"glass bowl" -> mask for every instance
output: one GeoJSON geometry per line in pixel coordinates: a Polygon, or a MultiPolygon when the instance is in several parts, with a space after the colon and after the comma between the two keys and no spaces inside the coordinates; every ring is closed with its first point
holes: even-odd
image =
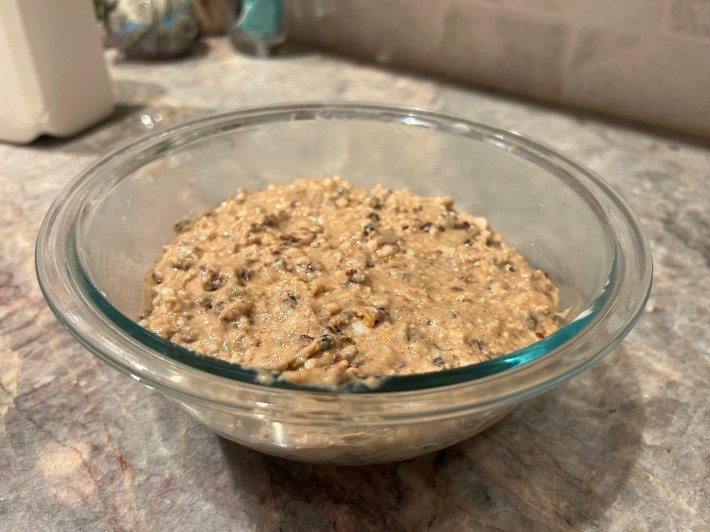
{"type": "Polygon", "coordinates": [[[641,314],[650,290],[652,267],[648,244],[638,222],[622,199],[597,175],[563,155],[515,133],[434,112],[410,108],[367,104],[307,103],[242,110],[191,122],[151,134],[102,159],[75,179],[52,204],[37,238],[36,265],[40,286],[54,314],[83,345],[108,364],[155,389],[217,433],[246,446],[281,457],[318,463],[361,464],[401,460],[442,448],[468,438],[500,419],[518,404],[561,384],[605,355],[629,332],[641,314]],[[170,238],[175,221],[217,204],[241,187],[252,189],[299,178],[336,175],[366,188],[381,183],[393,188],[410,187],[418,194],[454,196],[456,208],[484,216],[535,266],[546,271],[560,289],[560,308],[571,308],[568,323],[554,334],[526,348],[480,364],[427,374],[382,378],[374,389],[351,384],[336,391],[300,386],[172,345],[136,324],[143,278],[170,238]]]}

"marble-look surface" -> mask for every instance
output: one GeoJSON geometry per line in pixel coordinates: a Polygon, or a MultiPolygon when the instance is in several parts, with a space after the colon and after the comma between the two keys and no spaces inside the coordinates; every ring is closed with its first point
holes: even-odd
{"type": "Polygon", "coordinates": [[[29,147],[0,145],[0,520],[1,530],[427,530],[709,530],[710,518],[710,143],[556,107],[546,106],[307,52],[279,59],[262,61],[236,56],[225,41],[211,41],[193,58],[162,64],[126,63],[108,54],[120,106],[113,119],[71,140],[42,139],[29,147]],[[184,415],[161,396],[98,361],[63,330],[44,303],[34,276],[32,246],[43,216],[59,189],[101,154],[146,132],[142,116],[162,119],[158,126],[198,115],[249,105],[304,99],[370,100],[431,107],[523,132],[565,152],[600,173],[627,199],[648,231],[655,259],[655,285],[645,316],[623,344],[594,367],[562,387],[525,404],[500,423],[466,442],[429,456],[402,463],[359,468],[336,468],[292,463],[270,458],[221,439],[184,415]]]}

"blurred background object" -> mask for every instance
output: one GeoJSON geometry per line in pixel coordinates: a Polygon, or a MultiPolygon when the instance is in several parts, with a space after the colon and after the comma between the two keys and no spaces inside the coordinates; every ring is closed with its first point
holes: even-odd
{"type": "Polygon", "coordinates": [[[104,22],[110,43],[118,48],[126,57],[134,59],[160,59],[173,58],[183,55],[190,49],[198,34],[198,22],[192,0],[104,0],[102,9],[104,22]]]}
{"type": "Polygon", "coordinates": [[[211,36],[224,34],[227,30],[229,21],[233,19],[239,5],[239,0],[194,0],[194,8],[198,19],[200,36],[211,36]]]}
{"type": "Polygon", "coordinates": [[[710,0],[492,0],[292,0],[289,4],[289,39],[382,63],[402,66],[468,83],[495,88],[703,135],[710,136],[710,0]]]}
{"type": "Polygon", "coordinates": [[[0,0],[0,140],[22,143],[29,142],[44,133],[61,137],[72,135],[109,116],[113,111],[114,99],[104,59],[100,33],[89,1],[65,0],[0,0]]]}
{"type": "MultiPolygon", "coordinates": [[[[96,36],[96,26],[84,30],[73,24],[89,22],[76,16],[74,3],[91,5],[104,26],[107,44],[115,47],[128,59],[169,59],[188,53],[198,36],[206,37],[227,33],[237,51],[261,58],[277,54],[287,37],[294,42],[397,67],[402,67],[472,85],[491,88],[710,137],[710,0],[550,0],[229,0],[59,0],[49,3],[36,0],[1,0],[0,66],[6,74],[22,64],[34,64],[28,54],[66,62],[60,72],[26,70],[16,76],[6,76],[0,90],[0,138],[28,139],[44,132],[67,135],[73,129],[26,125],[40,121],[51,122],[49,111],[32,111],[6,96],[11,91],[25,99],[34,93],[25,87],[42,83],[54,87],[47,94],[60,99],[60,75],[71,74],[72,82],[88,79],[82,69],[94,69],[101,59],[90,43],[96,36]],[[84,52],[95,55],[92,60],[73,61],[71,55],[84,52]],[[25,122],[22,132],[8,133],[8,124],[25,122]],[[53,23],[55,9],[66,24],[53,23]],[[71,38],[71,44],[58,45],[65,38],[71,38]],[[42,29],[25,30],[24,25],[42,29]]],[[[73,114],[63,105],[50,111],[70,116],[78,124],[93,113],[91,105],[73,114]]],[[[108,80],[94,82],[93,98],[107,93],[108,80]]],[[[84,94],[68,82],[64,94],[84,94]]]]}
{"type": "Polygon", "coordinates": [[[265,57],[276,54],[286,39],[286,27],[284,13],[284,0],[241,0],[237,19],[231,24],[230,36],[236,49],[242,52],[259,57],[265,57]]]}

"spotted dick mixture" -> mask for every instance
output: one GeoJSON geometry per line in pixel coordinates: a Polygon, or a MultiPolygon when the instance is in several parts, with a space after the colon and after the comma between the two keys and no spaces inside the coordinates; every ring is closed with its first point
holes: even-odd
{"type": "Polygon", "coordinates": [[[163,338],[192,350],[245,366],[279,371],[290,381],[314,385],[336,386],[358,378],[431,372],[468,365],[494,358],[543,339],[558,328],[557,290],[544,272],[534,269],[481,218],[454,210],[450,197],[419,197],[407,189],[393,190],[380,185],[366,191],[338,178],[297,180],[291,184],[252,192],[241,190],[219,206],[175,225],[175,235],[145,280],[139,323],[163,338]]]}

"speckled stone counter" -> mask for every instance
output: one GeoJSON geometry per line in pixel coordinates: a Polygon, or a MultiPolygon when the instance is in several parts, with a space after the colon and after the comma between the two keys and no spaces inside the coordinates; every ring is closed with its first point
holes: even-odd
{"type": "Polygon", "coordinates": [[[224,40],[208,42],[191,58],[167,63],[125,63],[108,53],[119,104],[115,117],[72,140],[41,139],[31,146],[0,146],[0,530],[535,530],[708,530],[710,526],[710,169],[709,142],[562,108],[548,106],[309,52],[263,61],[237,56],[224,40]],[[60,189],[82,169],[106,151],[154,128],[204,114],[245,106],[306,99],[368,100],[431,107],[528,134],[574,157],[606,178],[631,204],[650,236],[655,262],[654,290],[642,320],[621,346],[588,371],[554,391],[524,404],[499,424],[450,449],[407,462],[359,468],[312,466],[270,458],[219,438],[176,409],[165,398],[99,362],[62,329],[45,304],[35,280],[33,257],[35,236],[47,208],[60,189]]]}

